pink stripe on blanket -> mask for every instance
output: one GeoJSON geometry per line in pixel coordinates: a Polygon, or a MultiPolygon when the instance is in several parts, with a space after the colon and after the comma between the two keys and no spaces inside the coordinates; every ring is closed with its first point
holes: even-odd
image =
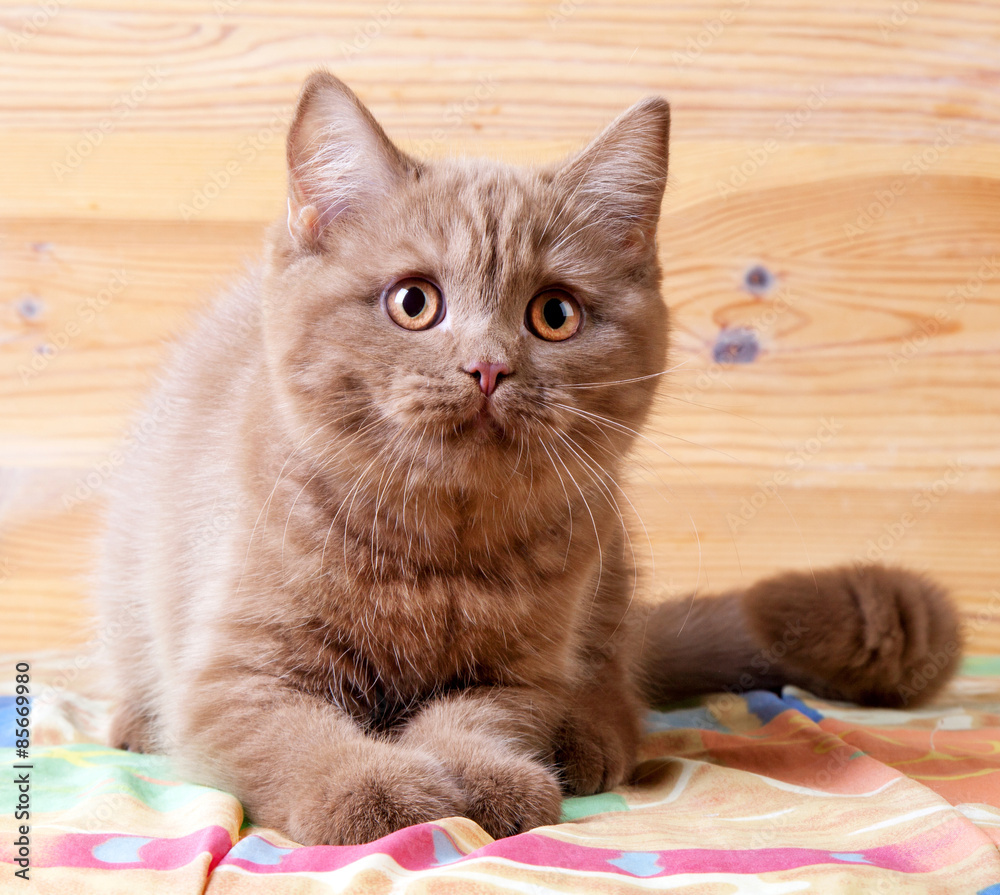
{"type": "Polygon", "coordinates": [[[85,868],[173,870],[189,865],[206,853],[211,856],[208,872],[212,870],[232,848],[232,840],[228,831],[221,826],[210,826],[178,838],[148,838],[129,835],[103,834],[67,834],[45,844],[32,859],[34,867],[81,867],[85,868]]]}
{"type": "Polygon", "coordinates": [[[41,849],[34,866],[171,870],[186,866],[207,852],[211,857],[207,872],[218,866],[232,866],[258,874],[335,871],[372,854],[385,854],[405,870],[418,871],[466,861],[499,858],[525,866],[604,873],[633,878],[649,878],[685,873],[725,872],[739,874],[757,874],[812,866],[862,864],[908,873],[928,872],[959,862],[982,846],[981,836],[970,836],[968,826],[957,817],[906,841],[852,852],[835,852],[812,848],[712,849],[668,849],[657,851],[624,851],[569,843],[542,833],[528,833],[490,843],[469,853],[463,853],[443,828],[430,824],[405,829],[368,845],[278,848],[259,835],[250,835],[233,845],[227,830],[215,825],[175,839],[99,834],[66,834],[41,849]]]}
{"type": "Polygon", "coordinates": [[[959,862],[982,846],[981,836],[969,835],[968,825],[958,818],[906,841],[853,852],[838,852],[806,848],[722,849],[681,849],[650,852],[613,850],[570,843],[538,833],[528,833],[491,843],[464,855],[444,830],[430,824],[409,828],[364,846],[338,847],[321,846],[279,849],[257,836],[246,837],[221,863],[222,867],[231,864],[256,873],[323,872],[338,870],[371,854],[386,854],[405,870],[422,870],[474,859],[501,858],[525,866],[534,866],[647,878],[683,873],[721,872],[754,874],[829,864],[865,864],[902,872],[927,872],[959,862]]]}

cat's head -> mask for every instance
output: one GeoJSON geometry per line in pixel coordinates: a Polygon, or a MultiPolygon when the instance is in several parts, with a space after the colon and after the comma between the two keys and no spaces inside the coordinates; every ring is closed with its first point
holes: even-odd
{"type": "Polygon", "coordinates": [[[265,292],[268,360],[272,375],[302,433],[359,469],[383,452],[382,474],[451,477],[463,485],[494,488],[517,472],[551,478],[607,468],[627,449],[649,409],[667,351],[667,311],[660,295],[655,233],[667,173],[668,105],[652,98],[631,107],[581,152],[556,165],[532,170],[484,160],[415,161],[396,147],[353,93],[335,77],[317,72],[304,87],[288,140],[290,193],[288,223],[273,235],[265,292]]]}

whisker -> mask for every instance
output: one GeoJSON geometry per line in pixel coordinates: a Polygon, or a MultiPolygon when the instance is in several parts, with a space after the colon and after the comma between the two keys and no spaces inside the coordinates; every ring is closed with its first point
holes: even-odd
{"type": "MultiPolygon", "coordinates": [[[[694,475],[689,466],[669,453],[660,445],[641,432],[615,420],[564,403],[553,401],[551,406],[556,406],[585,418],[592,420],[598,425],[603,424],[643,441],[647,443],[668,458],[694,475]]],[[[720,454],[735,463],[742,465],[743,462],[722,450],[698,443],[670,433],[658,432],[660,434],[701,449],[720,454]]]]}
{"type": "Polygon", "coordinates": [[[569,526],[566,552],[564,556],[563,571],[566,569],[572,540],[573,530],[573,516],[572,505],[562,476],[552,456],[544,442],[539,440],[540,445],[548,457],[558,477],[566,499],[569,526]]]}
{"type": "MultiPolygon", "coordinates": [[[[698,475],[685,464],[674,457],[653,441],[630,427],[609,418],[558,402],[553,402],[553,406],[558,406],[589,421],[601,431],[602,424],[613,428],[616,427],[628,433],[645,439],[654,447],[674,462],[681,466],[697,479],[698,475]]],[[[680,501],[681,506],[689,521],[698,546],[698,571],[696,579],[696,588],[700,584],[703,560],[703,552],[697,525],[690,508],[685,502],[680,501]]],[[[667,490],[674,500],[679,500],[675,492],[658,475],[654,473],[656,477],[667,490]]],[[[733,534],[729,533],[738,557],[738,551],[733,534]]],[[[650,540],[651,557],[655,564],[655,558],[650,540]]],[[[636,516],[642,521],[637,511],[636,516]]]]}
{"type": "MultiPolygon", "coordinates": [[[[631,606],[635,596],[637,585],[638,564],[633,542],[621,508],[610,487],[603,480],[588,460],[593,461],[589,453],[567,434],[556,432],[557,436],[581,462],[589,473],[595,484],[604,489],[610,499],[621,525],[624,536],[627,542],[632,560],[633,572],[633,586],[628,605],[631,606]]],[[[655,563],[652,544],[646,525],[628,495],[609,473],[604,472],[607,477],[632,508],[645,533],[650,552],[651,565],[655,563]]],[[[617,632],[622,620],[612,633],[617,632]]]]}
{"type": "MultiPolygon", "coordinates": [[[[562,465],[568,476],[579,492],[592,523],[598,548],[599,566],[597,580],[595,585],[594,600],[597,597],[604,571],[603,550],[601,543],[599,530],[588,500],[582,487],[560,456],[557,451],[554,456],[562,465]]],[[[547,429],[558,436],[558,431],[550,425],[545,424],[547,429]]]]}
{"type": "Polygon", "coordinates": [[[609,380],[579,383],[570,383],[560,384],[559,389],[587,389],[629,384],[654,379],[674,372],[689,363],[692,359],[690,358],[667,369],[637,377],[617,380],[609,380]]]}
{"type": "MultiPolygon", "coordinates": [[[[401,512],[403,528],[406,533],[408,538],[407,547],[407,558],[408,560],[412,552],[413,529],[408,529],[406,522],[406,514],[408,503],[408,496],[413,466],[417,456],[417,447],[424,443],[427,429],[427,423],[416,440],[415,448],[412,452],[410,463],[404,480],[401,512]]],[[[414,527],[419,528],[417,521],[415,517],[414,522],[414,527]]]]}

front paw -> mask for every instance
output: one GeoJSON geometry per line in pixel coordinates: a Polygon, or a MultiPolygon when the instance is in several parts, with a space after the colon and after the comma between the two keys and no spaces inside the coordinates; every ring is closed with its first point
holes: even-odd
{"type": "Polygon", "coordinates": [[[474,749],[459,757],[455,755],[449,763],[452,771],[458,775],[468,806],[465,813],[496,840],[559,821],[562,798],[556,778],[549,769],[539,762],[502,748],[474,749]]]}
{"type": "Polygon", "coordinates": [[[466,800],[457,782],[438,760],[424,753],[376,744],[370,744],[347,759],[338,767],[332,769],[329,779],[315,781],[315,790],[292,806],[287,833],[304,845],[323,844],[341,845],[368,843],[405,827],[466,813],[466,800]]]}
{"type": "Polygon", "coordinates": [[[117,707],[111,721],[108,737],[109,744],[114,748],[135,752],[152,753],[158,751],[153,722],[150,715],[136,708],[133,704],[125,703],[117,707]]]}
{"type": "Polygon", "coordinates": [[[911,571],[877,565],[840,567],[811,573],[787,573],[755,584],[745,595],[743,605],[751,627],[762,646],[762,656],[775,656],[791,680],[824,697],[845,699],[866,705],[911,706],[927,701],[951,678],[961,655],[961,635],[958,615],[949,597],[939,585],[911,571]]]}
{"type": "Polygon", "coordinates": [[[560,768],[564,791],[571,795],[588,795],[609,790],[623,782],[633,767],[639,734],[634,712],[619,718],[576,713],[566,719],[556,735],[555,748],[555,759],[560,768]]]}
{"type": "Polygon", "coordinates": [[[513,751],[501,741],[488,736],[456,736],[444,747],[437,750],[444,762],[459,781],[467,804],[465,815],[477,823],[494,838],[499,839],[558,821],[561,807],[561,794],[554,774],[541,762],[513,751]]]}

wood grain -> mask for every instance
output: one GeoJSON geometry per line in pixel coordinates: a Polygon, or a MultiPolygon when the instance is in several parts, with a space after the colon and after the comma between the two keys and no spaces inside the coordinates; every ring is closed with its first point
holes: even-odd
{"type": "Polygon", "coordinates": [[[635,466],[636,554],[654,565],[645,590],[682,598],[691,588],[720,589],[784,567],[846,561],[872,554],[932,571],[954,589],[968,618],[972,650],[1000,650],[1000,114],[1000,18],[991,2],[872,3],[856,9],[766,0],[695,3],[530,2],[464,5],[453,2],[165,2],[149,8],[132,0],[102,0],[46,16],[38,5],[7,6],[0,14],[0,474],[0,649],[22,650],[80,642],[89,630],[86,574],[118,443],[172,341],[258,250],[266,224],[283,212],[283,132],[299,81],[311,68],[325,64],[353,84],[399,142],[418,154],[481,153],[517,162],[546,162],[585,140],[626,105],[649,92],[667,95],[673,106],[672,169],[659,236],[675,348],[661,404],[635,466]],[[757,352],[751,363],[716,362],[728,332],[752,330],[757,352]],[[769,281],[750,289],[745,276],[757,266],[769,281]]]}

